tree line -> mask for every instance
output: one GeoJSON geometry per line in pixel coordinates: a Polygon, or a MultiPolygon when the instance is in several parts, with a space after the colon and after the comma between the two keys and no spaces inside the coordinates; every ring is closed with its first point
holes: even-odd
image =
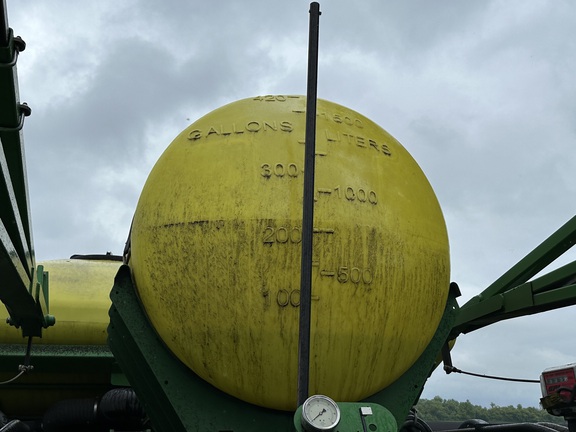
{"type": "Polygon", "coordinates": [[[563,417],[554,416],[549,414],[546,410],[540,408],[530,407],[523,407],[520,404],[515,406],[510,405],[502,407],[492,403],[489,408],[473,404],[468,400],[461,402],[451,399],[444,399],[436,395],[433,399],[420,399],[416,407],[418,415],[418,417],[426,421],[464,421],[470,419],[481,419],[491,423],[495,423],[512,422],[516,423],[525,422],[550,422],[565,425],[566,423],[563,417]]]}

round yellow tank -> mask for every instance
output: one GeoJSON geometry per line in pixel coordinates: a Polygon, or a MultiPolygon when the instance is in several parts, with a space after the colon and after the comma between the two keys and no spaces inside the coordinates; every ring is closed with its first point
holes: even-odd
{"type": "MultiPolygon", "coordinates": [[[[295,409],[297,396],[297,367],[305,118],[305,96],[265,96],[237,101],[209,113],[182,132],[165,151],[150,174],[140,198],[133,222],[131,267],[140,298],[152,324],[172,352],[202,378],[235,397],[265,407],[287,410],[295,409]]],[[[449,284],[449,253],[445,223],[434,192],[416,162],[395,138],[361,114],[336,104],[318,100],[313,264],[310,393],[326,394],[338,401],[360,400],[391,384],[413,364],[432,338],[444,310],[449,284]]]]}
{"type": "MultiPolygon", "coordinates": [[[[114,278],[122,262],[106,260],[63,259],[39,262],[49,274],[49,302],[50,314],[56,317],[56,325],[43,331],[42,338],[33,340],[35,344],[90,345],[107,345],[107,329],[109,321],[108,312],[111,304],[110,297],[110,292],[114,283],[114,278]]],[[[6,325],[0,327],[0,342],[5,343],[25,343],[20,330],[6,325]]]]}

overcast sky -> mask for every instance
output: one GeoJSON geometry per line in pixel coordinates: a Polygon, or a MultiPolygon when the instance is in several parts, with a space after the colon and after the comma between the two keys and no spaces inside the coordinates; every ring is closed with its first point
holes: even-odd
{"type": "MultiPolygon", "coordinates": [[[[576,3],[571,1],[356,1],[333,0],[321,2],[319,96],[361,112],[395,136],[419,163],[435,189],[445,215],[451,244],[452,280],[458,282],[463,293],[461,304],[482,290],[575,214],[576,118],[576,3]]],[[[8,0],[9,24],[28,43],[18,62],[21,99],[33,108],[24,129],[36,253],[38,260],[66,258],[75,253],[121,253],[140,191],[156,159],[178,133],[197,118],[228,102],[261,94],[305,94],[309,1],[206,1],[100,0],[91,2],[8,0]]],[[[575,361],[573,326],[574,308],[510,321],[461,337],[452,354],[455,367],[479,373],[537,379],[542,369],[575,361]]],[[[502,383],[436,372],[427,384],[424,397],[440,396],[482,404],[538,406],[540,395],[539,385],[502,383]]],[[[562,262],[575,260],[573,250],[562,262]]]]}

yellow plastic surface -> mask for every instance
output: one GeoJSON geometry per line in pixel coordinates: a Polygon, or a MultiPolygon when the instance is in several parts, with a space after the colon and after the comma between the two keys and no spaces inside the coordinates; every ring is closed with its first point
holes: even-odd
{"type": "MultiPolygon", "coordinates": [[[[152,324],[173,353],[205,380],[233,396],[258,405],[285,410],[295,409],[297,396],[297,365],[305,119],[305,97],[277,95],[240,100],[209,113],[182,132],[165,151],[150,174],[139,201],[133,222],[131,266],[140,297],[152,324]]],[[[449,251],[445,223],[434,192],[416,162],[394,138],[363,115],[336,104],[319,99],[317,113],[316,194],[314,226],[310,394],[325,394],[340,402],[363,399],[392,383],[415,362],[432,338],[444,310],[449,284],[449,251]]]]}
{"type": "MultiPolygon", "coordinates": [[[[71,260],[56,260],[37,263],[44,266],[44,270],[49,272],[49,302],[50,314],[56,317],[56,325],[45,330],[41,339],[35,339],[34,344],[94,345],[105,345],[107,338],[107,328],[109,321],[108,313],[111,303],[109,295],[114,283],[114,277],[121,264],[117,261],[107,261],[75,259],[71,260]]],[[[28,340],[22,338],[21,331],[4,324],[0,329],[0,343],[24,343],[28,340]]]]}

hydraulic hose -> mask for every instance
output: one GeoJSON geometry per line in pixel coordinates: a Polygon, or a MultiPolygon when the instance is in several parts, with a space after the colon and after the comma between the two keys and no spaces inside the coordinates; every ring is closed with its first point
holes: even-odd
{"type": "Polygon", "coordinates": [[[80,399],[60,401],[47,410],[43,417],[42,427],[44,432],[69,432],[76,431],[95,432],[108,431],[112,429],[127,431],[140,431],[146,429],[147,417],[132,388],[119,388],[108,391],[101,399],[80,399]]]}

